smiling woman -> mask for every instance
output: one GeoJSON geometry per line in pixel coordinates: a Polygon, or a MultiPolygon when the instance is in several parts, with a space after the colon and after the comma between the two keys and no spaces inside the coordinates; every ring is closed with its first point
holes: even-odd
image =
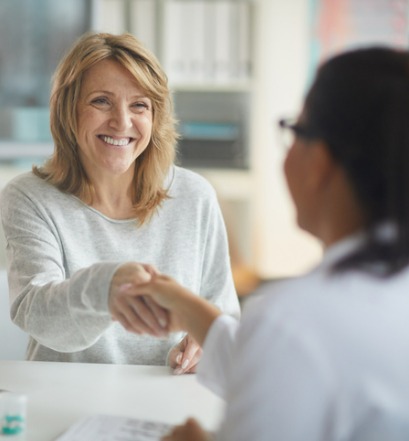
{"type": "MultiPolygon", "coordinates": [[[[134,164],[131,199],[133,214],[141,224],[152,215],[155,209],[167,196],[163,181],[175,159],[175,148],[177,137],[167,78],[156,58],[148,51],[130,34],[120,35],[87,33],[79,40],[60,63],[55,74],[51,93],[50,108],[51,131],[55,142],[55,153],[42,169],[34,168],[36,174],[48,180],[62,190],[72,193],[91,206],[95,201],[98,186],[89,175],[82,160],[85,155],[84,151],[90,151],[96,140],[92,138],[107,136],[122,143],[123,131],[133,132],[135,138],[140,135],[136,133],[139,125],[134,127],[131,109],[143,109],[145,114],[146,107],[150,107],[151,127],[144,153],[134,164]],[[107,132],[90,133],[102,127],[95,127],[96,119],[102,124],[102,115],[111,115],[107,132]],[[67,162],[75,164],[75,168],[67,168],[67,162]]],[[[107,184],[111,190],[112,181],[107,184]]]]}
{"type": "Polygon", "coordinates": [[[58,66],[54,77],[50,103],[51,129],[54,141],[54,152],[44,165],[11,181],[2,193],[1,214],[7,246],[8,274],[13,321],[29,334],[28,358],[34,360],[171,365],[177,373],[193,372],[201,354],[200,346],[188,335],[176,333],[166,337],[168,314],[147,299],[133,296],[135,286],[148,281],[159,272],[166,272],[205,297],[224,312],[238,317],[239,306],[231,274],[225,227],[214,190],[201,176],[174,165],[177,135],[166,76],[154,56],[129,34],[119,35],[89,33],[79,39],[58,66]],[[161,337],[157,340],[146,333],[161,337]]]}

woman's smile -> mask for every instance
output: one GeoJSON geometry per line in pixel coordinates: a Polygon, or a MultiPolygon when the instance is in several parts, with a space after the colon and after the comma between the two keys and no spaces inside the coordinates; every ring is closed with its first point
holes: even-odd
{"type": "Polygon", "coordinates": [[[134,140],[134,138],[124,137],[117,137],[105,135],[99,135],[98,137],[105,143],[112,146],[119,147],[126,147],[130,145],[134,140]]]}

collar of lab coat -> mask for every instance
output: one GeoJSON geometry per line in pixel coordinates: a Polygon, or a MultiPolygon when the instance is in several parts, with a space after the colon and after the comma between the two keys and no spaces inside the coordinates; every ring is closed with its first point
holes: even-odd
{"type": "MultiPolygon", "coordinates": [[[[365,231],[360,231],[340,240],[327,248],[324,253],[320,268],[329,268],[350,254],[351,254],[364,244],[367,236],[365,231]]],[[[386,222],[376,227],[375,232],[376,236],[378,236],[379,240],[386,242],[394,239],[397,233],[397,227],[390,222],[386,222]]]]}

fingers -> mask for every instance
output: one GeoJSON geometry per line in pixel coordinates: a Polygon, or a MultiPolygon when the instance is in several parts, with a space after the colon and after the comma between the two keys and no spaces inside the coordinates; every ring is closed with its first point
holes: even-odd
{"type": "Polygon", "coordinates": [[[119,321],[126,330],[139,334],[147,333],[159,337],[167,336],[168,313],[154,302],[140,294],[136,293],[135,287],[143,285],[150,281],[160,273],[151,265],[129,262],[119,267],[115,273],[111,282],[108,305],[113,319],[119,321]]]}
{"type": "MultiPolygon", "coordinates": [[[[140,334],[147,333],[157,336],[163,336],[167,333],[183,329],[183,316],[174,308],[174,304],[181,295],[193,295],[171,278],[160,274],[158,270],[151,265],[129,262],[119,267],[112,278],[109,296],[108,305],[113,319],[119,321],[128,331],[140,334]]],[[[193,366],[189,365],[189,369],[193,366]]]]}
{"type": "Polygon", "coordinates": [[[160,325],[162,328],[166,329],[167,326],[169,321],[168,315],[167,311],[162,308],[149,297],[143,297],[144,300],[146,304],[150,309],[156,320],[160,325]]]}
{"type": "Polygon", "coordinates": [[[202,350],[195,340],[188,335],[186,335],[184,339],[174,348],[170,355],[170,364],[174,369],[174,374],[178,375],[188,373],[194,373],[202,354],[202,350]]]}
{"type": "Polygon", "coordinates": [[[147,272],[152,276],[156,276],[160,275],[160,273],[158,269],[152,265],[148,264],[140,264],[144,269],[147,272]]]}
{"type": "Polygon", "coordinates": [[[119,293],[125,291],[123,290],[129,288],[134,284],[135,286],[149,282],[153,276],[150,268],[146,268],[141,264],[133,262],[129,262],[120,266],[116,271],[113,276],[111,282],[109,297],[109,301],[113,300],[114,297],[119,293]]]}
{"type": "Polygon", "coordinates": [[[167,328],[169,332],[176,332],[184,329],[184,314],[180,312],[181,298],[190,296],[194,298],[198,297],[189,291],[170,277],[162,274],[154,276],[150,282],[145,284],[140,284],[133,287],[135,295],[143,296],[150,299],[149,305],[157,305],[152,307],[154,313],[158,319],[163,319],[165,316],[163,310],[167,313],[166,317],[168,321],[167,328]]]}
{"type": "Polygon", "coordinates": [[[209,439],[208,435],[202,428],[198,422],[194,418],[189,418],[184,425],[176,426],[173,429],[170,434],[162,438],[162,441],[208,441],[209,439]]]}
{"type": "Polygon", "coordinates": [[[167,318],[167,312],[157,307],[154,313],[147,303],[147,299],[142,296],[138,297],[135,297],[127,295],[128,287],[125,287],[116,299],[116,318],[128,331],[140,334],[147,333],[159,337],[165,336],[168,332],[166,326],[168,321],[167,318]],[[159,315],[161,319],[157,319],[159,315]]]}

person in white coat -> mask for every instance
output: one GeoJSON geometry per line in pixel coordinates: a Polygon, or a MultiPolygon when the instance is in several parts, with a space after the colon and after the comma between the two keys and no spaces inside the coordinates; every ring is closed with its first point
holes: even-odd
{"type": "MultiPolygon", "coordinates": [[[[296,207],[298,224],[323,242],[325,251],[322,263],[307,275],[265,285],[246,302],[241,321],[227,316],[168,276],[156,275],[146,284],[133,287],[134,295],[150,296],[168,312],[169,330],[185,329],[203,346],[204,354],[198,369],[199,379],[226,399],[225,414],[215,438],[222,441],[399,441],[409,440],[409,78],[409,52],[385,47],[372,47],[345,52],[326,61],[319,69],[297,121],[280,121],[281,127],[295,135],[284,165],[288,186],[296,207]]],[[[204,441],[210,436],[191,418],[163,439],[167,441],[204,441]]]]}

